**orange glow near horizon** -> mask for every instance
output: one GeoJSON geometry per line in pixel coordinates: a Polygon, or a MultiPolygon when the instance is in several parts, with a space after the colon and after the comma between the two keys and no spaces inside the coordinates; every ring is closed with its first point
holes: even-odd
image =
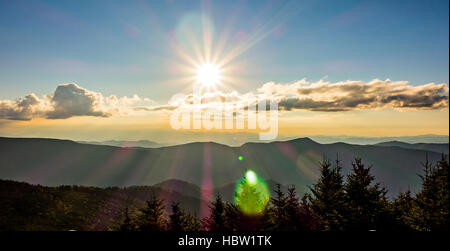
{"type": "MultiPolygon", "coordinates": [[[[208,140],[220,142],[222,138],[228,135],[239,133],[244,134],[251,134],[257,132],[253,130],[195,130],[175,131],[170,127],[167,114],[160,112],[151,116],[127,115],[106,118],[90,117],[77,117],[61,120],[52,120],[40,118],[36,118],[30,121],[0,121],[1,136],[12,137],[40,137],[79,140],[139,140],[146,139],[154,141],[175,141],[179,142],[208,140]]],[[[317,135],[336,136],[340,135],[374,137],[409,136],[429,134],[448,135],[449,125],[449,116],[448,109],[429,111],[405,111],[401,112],[392,110],[366,111],[360,111],[341,113],[296,112],[280,114],[279,125],[279,137],[302,135],[317,135]]]]}

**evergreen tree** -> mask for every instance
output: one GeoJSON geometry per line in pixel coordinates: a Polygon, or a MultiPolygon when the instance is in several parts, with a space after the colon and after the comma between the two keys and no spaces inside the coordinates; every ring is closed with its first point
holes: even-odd
{"type": "Polygon", "coordinates": [[[300,230],[311,231],[316,231],[321,230],[321,226],[319,218],[315,214],[312,209],[312,205],[311,201],[312,201],[310,194],[306,193],[301,199],[300,203],[299,216],[301,220],[302,225],[300,230]]]}
{"type": "Polygon", "coordinates": [[[415,218],[414,213],[415,199],[412,195],[409,189],[403,193],[399,193],[399,194],[392,204],[393,208],[393,213],[395,218],[396,226],[396,230],[404,230],[404,231],[417,229],[415,226],[415,218]]]}
{"type": "Polygon", "coordinates": [[[322,162],[320,162],[320,177],[316,184],[311,187],[310,189],[314,197],[311,201],[313,210],[319,218],[322,225],[323,229],[332,231],[343,230],[345,223],[344,224],[345,218],[344,217],[346,205],[345,204],[345,194],[344,189],[343,176],[341,173],[342,168],[339,160],[337,157],[335,166],[333,167],[328,159],[324,158],[322,162]]]}
{"type": "Polygon", "coordinates": [[[165,220],[163,216],[164,212],[163,201],[156,198],[155,194],[152,200],[145,203],[147,203],[146,207],[140,210],[140,214],[138,217],[137,222],[138,230],[143,231],[160,231],[164,230],[165,220]]]}
{"type": "Polygon", "coordinates": [[[318,221],[311,209],[311,204],[307,198],[310,198],[308,194],[305,194],[300,201],[297,197],[295,186],[293,186],[288,188],[287,201],[286,209],[287,217],[287,229],[293,231],[303,231],[318,230],[318,221]]]}
{"type": "Polygon", "coordinates": [[[271,199],[264,209],[262,215],[262,227],[261,225],[262,230],[267,231],[271,231],[275,230],[275,223],[273,211],[273,205],[271,199]]]}
{"type": "Polygon", "coordinates": [[[188,213],[184,215],[183,226],[183,231],[194,232],[199,231],[201,227],[198,218],[194,215],[188,213]]]}
{"type": "Polygon", "coordinates": [[[348,225],[347,223],[348,230],[374,230],[382,228],[377,222],[383,215],[387,200],[385,196],[386,194],[386,190],[380,187],[379,183],[372,184],[374,180],[374,176],[370,173],[372,166],[365,167],[361,159],[356,157],[352,165],[352,173],[347,178],[347,183],[345,184],[346,200],[349,207],[347,217],[348,225]]]}
{"type": "Polygon", "coordinates": [[[229,204],[225,209],[226,215],[226,226],[228,230],[252,231],[256,231],[261,230],[262,226],[262,214],[266,205],[268,198],[267,199],[263,197],[262,193],[258,191],[258,184],[253,184],[247,181],[245,176],[241,181],[239,185],[239,191],[235,192],[235,201],[238,206],[233,205],[229,204]]]}
{"type": "Polygon", "coordinates": [[[119,231],[133,231],[134,229],[134,225],[133,225],[129,216],[128,206],[127,208],[126,206],[124,213],[124,219],[122,223],[119,228],[119,231]]]}
{"type": "Polygon", "coordinates": [[[448,231],[449,221],[449,173],[448,175],[449,164],[446,156],[443,154],[441,159],[434,167],[428,160],[428,156],[424,165],[425,175],[420,175],[422,182],[422,189],[416,196],[417,207],[416,212],[417,212],[416,219],[418,229],[428,231],[448,231]]]}
{"type": "MultiPolygon", "coordinates": [[[[245,178],[241,181],[240,186],[241,190],[239,194],[235,194],[236,200],[236,204],[240,206],[241,210],[245,212],[250,212],[255,210],[259,210],[263,208],[263,204],[264,202],[260,192],[257,191],[253,185],[249,184],[246,180],[246,178],[245,178]]],[[[253,212],[256,213],[258,212],[253,212]]]]}
{"type": "Polygon", "coordinates": [[[206,230],[215,231],[224,231],[225,229],[224,215],[225,207],[224,203],[219,193],[216,197],[215,201],[211,203],[210,208],[210,212],[211,212],[209,216],[203,220],[203,226],[206,230]]]}
{"type": "Polygon", "coordinates": [[[300,217],[300,204],[297,197],[296,192],[295,186],[293,186],[288,188],[287,200],[286,202],[287,226],[286,226],[288,230],[293,231],[302,229],[302,225],[300,217]]]}
{"type": "Polygon", "coordinates": [[[286,209],[287,209],[287,203],[288,199],[285,194],[281,189],[281,185],[278,183],[276,189],[274,190],[275,196],[271,198],[270,202],[271,204],[265,212],[265,216],[263,217],[266,221],[264,225],[268,230],[272,230],[285,231],[289,229],[288,217],[286,209]]]}
{"type": "Polygon", "coordinates": [[[436,212],[437,212],[436,223],[432,225],[432,230],[445,231],[449,231],[450,220],[449,209],[450,202],[449,199],[450,192],[449,179],[450,181],[449,172],[449,163],[448,159],[446,155],[442,154],[441,159],[437,164],[436,176],[438,176],[437,181],[438,185],[438,194],[437,198],[438,200],[436,212]]]}
{"type": "Polygon", "coordinates": [[[236,205],[230,203],[226,203],[225,208],[224,216],[225,222],[225,227],[227,231],[236,231],[240,230],[240,225],[241,213],[239,209],[236,205]]]}
{"type": "Polygon", "coordinates": [[[200,229],[200,224],[197,218],[197,217],[185,212],[180,206],[181,205],[177,202],[178,203],[173,203],[171,207],[172,208],[172,212],[169,216],[168,230],[171,231],[199,231],[200,229]]]}
{"type": "Polygon", "coordinates": [[[172,212],[169,216],[169,222],[168,229],[171,231],[184,231],[184,226],[183,222],[185,218],[185,215],[180,206],[178,202],[177,203],[173,203],[171,207],[172,208],[172,212]]]}

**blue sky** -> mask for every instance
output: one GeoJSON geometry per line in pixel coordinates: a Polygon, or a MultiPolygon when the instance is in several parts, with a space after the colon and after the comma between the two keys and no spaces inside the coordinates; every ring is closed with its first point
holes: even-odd
{"type": "MultiPolygon", "coordinates": [[[[233,97],[242,105],[249,100],[249,94],[270,93],[279,101],[279,136],[296,138],[300,135],[402,136],[429,134],[448,135],[449,121],[448,105],[449,59],[449,1],[375,0],[360,1],[264,0],[172,0],[150,1],[94,0],[90,1],[0,0],[0,136],[65,138],[78,140],[145,139],[163,142],[179,142],[230,139],[230,133],[254,134],[253,130],[217,132],[174,131],[169,124],[170,107],[167,102],[175,93],[183,93],[186,101],[199,79],[198,72],[209,47],[212,55],[219,54],[215,63],[221,67],[221,82],[208,86],[203,83],[205,97],[233,97]],[[206,42],[211,34],[211,46],[206,42]]],[[[214,108],[214,101],[205,105],[214,108]]],[[[250,140],[243,136],[242,142],[250,140]]]]}
{"type": "Polygon", "coordinates": [[[305,78],[315,81],[325,77],[330,81],[359,80],[368,81],[375,78],[410,81],[412,85],[420,85],[431,82],[448,83],[449,69],[449,1],[220,1],[190,1],[186,0],[156,1],[8,1],[0,0],[0,99],[14,99],[32,92],[41,95],[51,93],[59,83],[75,82],[88,89],[101,92],[106,95],[115,94],[120,96],[137,94],[157,100],[165,100],[174,93],[171,83],[176,76],[169,70],[171,62],[178,60],[172,48],[167,45],[167,37],[179,27],[181,20],[188,15],[203,13],[206,5],[211,7],[211,16],[216,36],[231,26],[231,36],[242,34],[251,34],[259,29],[276,29],[242,54],[235,60],[245,62],[248,67],[240,74],[247,79],[237,90],[243,92],[252,90],[269,81],[289,82],[305,78]]]}

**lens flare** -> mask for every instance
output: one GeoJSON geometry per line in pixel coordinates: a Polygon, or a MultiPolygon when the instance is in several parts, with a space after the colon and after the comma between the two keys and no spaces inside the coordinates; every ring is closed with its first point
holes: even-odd
{"type": "Polygon", "coordinates": [[[251,185],[255,185],[257,181],[257,177],[255,173],[254,172],[250,170],[250,172],[249,170],[246,174],[246,181],[251,185]]]}
{"type": "Polygon", "coordinates": [[[270,199],[270,192],[266,183],[263,179],[259,178],[255,172],[251,170],[248,170],[243,178],[236,184],[234,202],[244,214],[250,215],[254,215],[261,214],[266,206],[270,199]]]}

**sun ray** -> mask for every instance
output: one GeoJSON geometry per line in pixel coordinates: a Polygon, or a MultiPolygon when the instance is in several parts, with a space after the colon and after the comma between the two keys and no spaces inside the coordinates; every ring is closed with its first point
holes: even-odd
{"type": "Polygon", "coordinates": [[[290,7],[293,2],[289,2],[283,6],[277,14],[276,14],[266,22],[253,33],[249,36],[251,37],[245,41],[245,42],[231,50],[231,52],[226,55],[223,59],[217,62],[219,67],[226,65],[245,52],[275,31],[277,27],[277,23],[281,23],[281,19],[284,19],[288,17],[286,14],[290,7]]]}
{"type": "Polygon", "coordinates": [[[202,34],[204,51],[204,58],[205,62],[210,62],[211,58],[212,38],[213,40],[212,27],[213,29],[210,19],[210,11],[211,6],[210,6],[209,2],[204,2],[203,9],[202,22],[203,30],[202,34]]]}
{"type": "Polygon", "coordinates": [[[230,43],[232,37],[241,32],[242,27],[235,27],[238,13],[234,13],[225,23],[225,27],[219,33],[219,39],[215,38],[215,28],[211,16],[211,2],[205,1],[202,6],[202,12],[185,16],[180,23],[179,27],[174,34],[175,36],[171,43],[175,56],[173,66],[177,73],[191,76],[177,79],[176,82],[180,84],[188,83],[189,88],[194,87],[194,91],[199,90],[203,93],[222,91],[235,91],[236,88],[241,87],[243,83],[248,84],[253,82],[245,77],[251,68],[251,64],[237,60],[237,58],[261,41],[274,32],[284,18],[288,17],[287,12],[292,2],[285,4],[273,15],[267,18],[263,24],[255,27],[253,32],[249,34],[243,41],[234,41],[230,43]],[[240,28],[236,32],[235,28],[240,28]]]}

